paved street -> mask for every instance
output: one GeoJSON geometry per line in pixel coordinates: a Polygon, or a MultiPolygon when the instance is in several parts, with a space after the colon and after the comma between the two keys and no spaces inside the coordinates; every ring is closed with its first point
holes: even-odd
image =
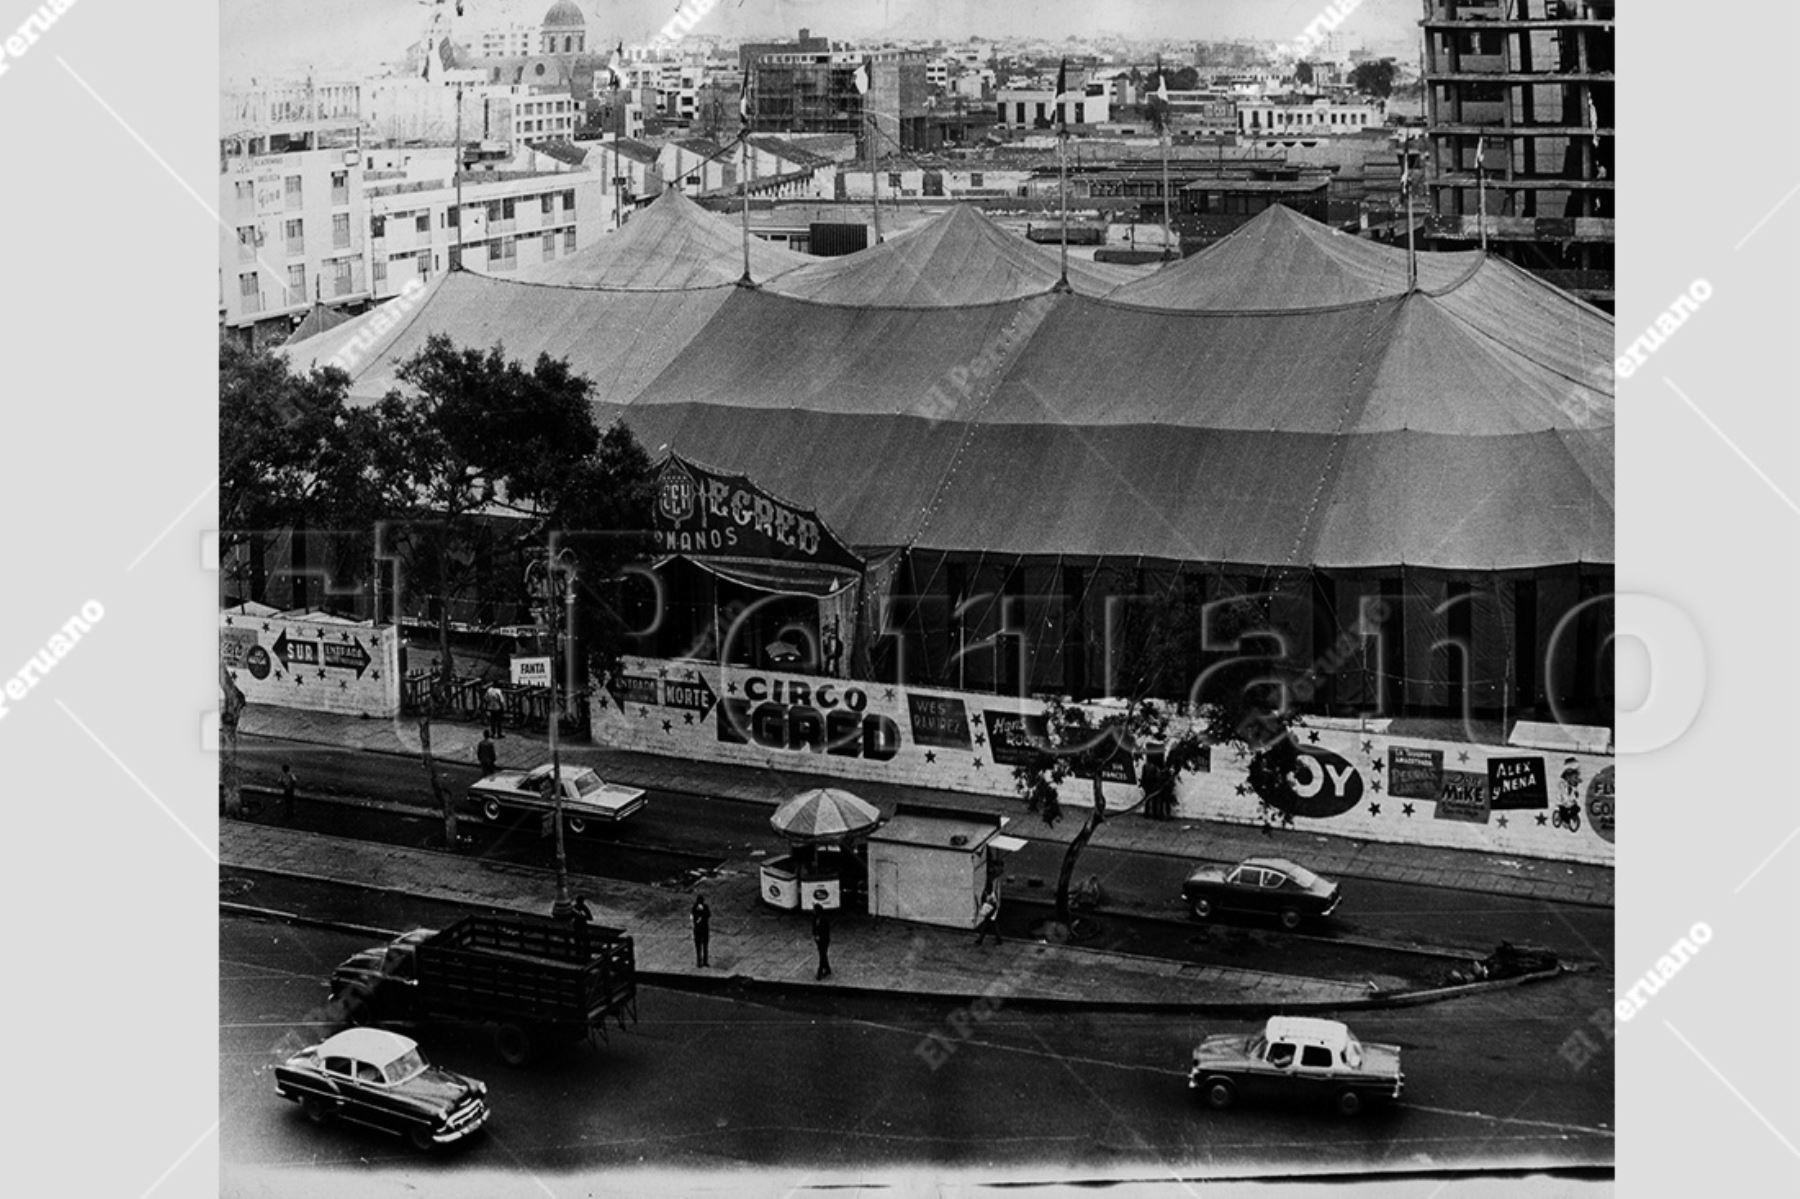
{"type": "Polygon", "coordinates": [[[428,1057],[487,1080],[495,1115],[486,1135],[441,1159],[423,1159],[396,1140],[347,1127],[314,1128],[272,1090],[269,1069],[281,1054],[315,1036],[320,977],[367,938],[226,915],[221,920],[220,1155],[226,1194],[316,1195],[327,1177],[367,1179],[373,1165],[402,1193],[587,1195],[590,1189],[562,1172],[603,1168],[715,1170],[746,1166],[800,1170],[814,1184],[843,1172],[915,1166],[951,1171],[1034,1167],[1040,1177],[1076,1167],[1086,1175],[1157,1179],[1307,1172],[1600,1165],[1612,1162],[1610,1049],[1577,1075],[1556,1053],[1567,1035],[1610,999],[1609,981],[1593,974],[1421,1008],[1355,1014],[1349,1023],[1364,1038],[1397,1042],[1404,1050],[1409,1093],[1399,1109],[1346,1122],[1326,1113],[1246,1109],[1217,1114],[1191,1104],[1181,1072],[1200,1033],[1245,1029],[1245,1022],[1150,1014],[1027,1011],[1005,1007],[981,1021],[942,1001],[814,995],[772,1002],[644,988],[639,1026],[597,1049],[579,1045],[526,1071],[506,1069],[480,1039],[454,1032],[423,1036],[428,1057]],[[934,1069],[919,1048],[934,1032],[951,1048],[934,1069]],[[487,1167],[520,1172],[503,1181],[487,1167]]]}

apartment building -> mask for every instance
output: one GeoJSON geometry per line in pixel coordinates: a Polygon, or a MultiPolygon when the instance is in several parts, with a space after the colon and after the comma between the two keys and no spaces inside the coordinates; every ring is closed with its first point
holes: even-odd
{"type": "Polygon", "coordinates": [[[1427,242],[1432,248],[1469,249],[1485,240],[1489,250],[1606,309],[1612,305],[1616,174],[1614,130],[1614,3],[1610,0],[1424,0],[1426,110],[1427,242]]]}
{"type": "Polygon", "coordinates": [[[1111,120],[1112,111],[1111,98],[1107,84],[1100,82],[1076,84],[1071,82],[1069,92],[1059,100],[1055,88],[1003,88],[998,93],[996,109],[999,123],[1017,129],[1052,128],[1065,123],[1078,126],[1102,124],[1111,120]]]}
{"type": "Polygon", "coordinates": [[[220,269],[220,313],[223,326],[257,342],[281,335],[316,300],[342,305],[366,300],[369,295],[365,261],[367,211],[363,191],[357,87],[353,84],[272,88],[226,96],[222,107],[218,207],[221,218],[220,269]]]}
{"type": "Polygon", "coordinates": [[[1286,97],[1242,98],[1235,101],[1238,132],[1244,135],[1271,139],[1292,138],[1296,139],[1351,135],[1382,126],[1386,116],[1383,101],[1344,102],[1322,97],[1286,97]]]}
{"type": "Polygon", "coordinates": [[[908,50],[763,53],[749,62],[749,93],[752,129],[759,132],[807,134],[848,133],[864,138],[869,117],[878,131],[877,140],[884,152],[898,147],[908,151],[931,149],[935,138],[925,55],[908,50]],[[857,78],[866,70],[867,92],[858,90],[857,78]]]}

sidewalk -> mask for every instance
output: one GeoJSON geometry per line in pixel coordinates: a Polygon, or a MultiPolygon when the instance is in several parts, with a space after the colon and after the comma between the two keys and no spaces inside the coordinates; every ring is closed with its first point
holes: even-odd
{"type": "MultiPolygon", "coordinates": [[[[1247,857],[1290,854],[1324,875],[1433,886],[1606,907],[1614,906],[1614,871],[1609,867],[1357,840],[1312,832],[1279,829],[1267,837],[1259,826],[1192,820],[1152,820],[1130,812],[1106,821],[1092,839],[1091,846],[1208,861],[1234,861],[1247,857]]],[[[595,768],[604,778],[645,788],[777,805],[799,790],[843,783],[827,776],[753,771],[740,767],[606,749],[584,742],[561,744],[563,760],[595,768]]],[[[239,726],[243,734],[410,756],[419,754],[417,724],[407,719],[384,721],[255,705],[245,708],[239,726]]],[[[1081,824],[1073,813],[1051,829],[1025,812],[1022,802],[1001,797],[900,786],[858,780],[853,791],[890,813],[898,802],[990,812],[1015,819],[1010,831],[1038,841],[1067,843],[1081,824]]],[[[433,725],[433,752],[447,760],[473,763],[481,731],[477,725],[439,722],[433,725]]],[[[546,738],[511,730],[496,743],[501,767],[526,769],[548,759],[546,738]]]]}
{"type": "MultiPolygon", "coordinates": [[[[706,889],[714,911],[709,969],[696,968],[689,930],[689,893],[572,874],[571,890],[588,898],[596,923],[625,929],[634,936],[639,974],[648,981],[692,986],[706,979],[720,986],[744,982],[792,988],[897,994],[995,1002],[1078,1003],[1085,1007],[1159,1007],[1265,1015],[1272,1011],[1333,1010],[1378,1001],[1367,985],[1139,957],[1017,939],[976,948],[970,932],[845,914],[834,926],[831,979],[817,981],[809,919],[761,904],[755,879],[747,874],[719,879],[706,889]]],[[[469,906],[547,913],[554,897],[553,875],[545,869],[490,869],[479,860],[238,821],[220,822],[221,869],[263,871],[354,886],[379,888],[469,906]]]]}

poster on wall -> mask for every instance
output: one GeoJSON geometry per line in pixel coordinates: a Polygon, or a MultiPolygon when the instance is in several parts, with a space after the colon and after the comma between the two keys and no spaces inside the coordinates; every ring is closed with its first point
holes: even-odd
{"type": "Polygon", "coordinates": [[[1440,791],[1436,798],[1435,819],[1485,824],[1489,822],[1489,805],[1488,778],[1485,774],[1463,771],[1443,771],[1440,791]]]}
{"type": "Polygon", "coordinates": [[[962,699],[953,697],[925,695],[908,692],[906,699],[914,743],[924,747],[967,750],[973,748],[967,712],[962,699]]]}
{"type": "Polygon", "coordinates": [[[1395,746],[1389,748],[1388,777],[1388,793],[1394,797],[1435,801],[1439,795],[1443,771],[1443,755],[1441,750],[1395,746]]]}
{"type": "MultiPolygon", "coordinates": [[[[983,716],[987,729],[990,756],[996,764],[1016,767],[1031,762],[1032,747],[1048,744],[1046,716],[1040,713],[1026,714],[985,710],[983,716]]],[[[1104,781],[1134,786],[1137,781],[1135,762],[1129,754],[1120,754],[1107,763],[1101,775],[1104,781]]],[[[1076,778],[1092,779],[1092,772],[1078,769],[1073,772],[1076,778]]]]}
{"type": "Polygon", "coordinates": [[[1523,757],[1494,757],[1487,760],[1491,810],[1523,810],[1546,809],[1550,806],[1544,758],[1538,756],[1523,757]]]}
{"type": "Polygon", "coordinates": [[[1592,828],[1606,842],[1613,843],[1615,836],[1615,814],[1614,769],[1610,765],[1600,770],[1589,783],[1586,795],[1587,817],[1592,828]]]}

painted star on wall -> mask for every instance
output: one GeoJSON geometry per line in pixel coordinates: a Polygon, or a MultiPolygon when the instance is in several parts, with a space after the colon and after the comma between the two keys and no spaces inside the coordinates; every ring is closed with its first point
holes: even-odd
{"type": "Polygon", "coordinates": [[[1249,794],[1249,788],[1244,784],[1240,783],[1235,786],[1235,793],[1239,796],[1244,796],[1249,794]]]}
{"type": "Polygon", "coordinates": [[[1459,763],[1466,764],[1469,760],[1469,754],[1465,751],[1459,751],[1458,756],[1459,763]]]}
{"type": "Polygon", "coordinates": [[[1307,734],[1307,739],[1310,744],[1317,744],[1320,740],[1320,736],[1317,730],[1309,730],[1307,734]]]}
{"type": "Polygon", "coordinates": [[[1403,816],[1410,817],[1414,815],[1414,804],[1410,803],[1404,803],[1402,808],[1403,816]]]}
{"type": "Polygon", "coordinates": [[[974,744],[978,747],[985,746],[985,739],[984,734],[980,732],[976,732],[974,735],[974,744]]]}
{"type": "Polygon", "coordinates": [[[1373,752],[1373,741],[1365,738],[1361,743],[1362,753],[1369,754],[1373,752]]]}
{"type": "Polygon", "coordinates": [[[1535,818],[1536,825],[1540,827],[1547,826],[1548,822],[1547,816],[1542,813],[1538,813],[1535,818]]]}
{"type": "Polygon", "coordinates": [[[1380,816],[1381,805],[1377,803],[1371,803],[1369,806],[1369,812],[1371,816],[1380,816]]]}
{"type": "Polygon", "coordinates": [[[692,712],[683,712],[683,717],[684,725],[692,725],[694,721],[694,716],[692,712]]]}
{"type": "Polygon", "coordinates": [[[1508,817],[1502,814],[1497,821],[1498,827],[1503,828],[1508,827],[1508,817]]]}
{"type": "Polygon", "coordinates": [[[926,763],[935,763],[936,759],[935,751],[928,750],[925,754],[926,763]]]}
{"type": "Polygon", "coordinates": [[[889,687],[884,689],[884,699],[890,701],[894,700],[896,696],[895,688],[889,687]]]}
{"type": "Polygon", "coordinates": [[[661,722],[663,731],[666,733],[671,733],[673,728],[672,721],[666,719],[661,722]]]}

